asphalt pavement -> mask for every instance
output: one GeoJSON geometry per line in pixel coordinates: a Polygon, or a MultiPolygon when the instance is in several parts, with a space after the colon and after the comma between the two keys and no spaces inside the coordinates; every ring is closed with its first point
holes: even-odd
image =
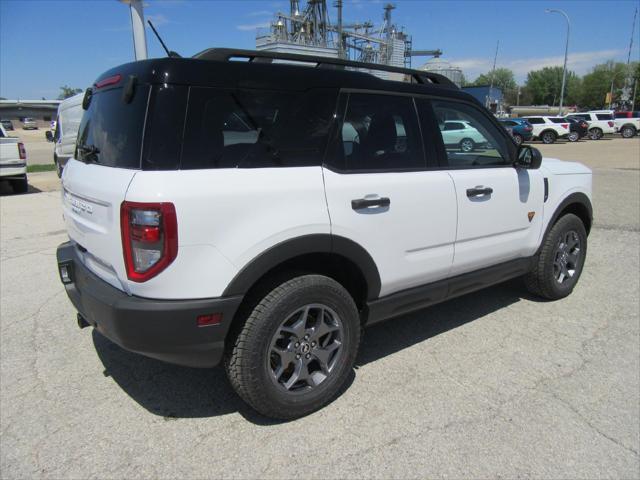
{"type": "Polygon", "coordinates": [[[541,146],[546,155],[582,160],[594,169],[595,224],[591,234],[585,271],[573,295],[558,302],[545,302],[529,295],[517,280],[386,322],[366,331],[354,373],[346,391],[329,406],[305,418],[289,422],[275,422],[253,413],[233,394],[221,368],[202,370],[178,367],[128,353],[89,329],[78,330],[74,311],[57,276],[55,247],[66,240],[57,190],[0,198],[0,478],[459,478],[640,478],[640,415],[640,138],[541,146]]]}

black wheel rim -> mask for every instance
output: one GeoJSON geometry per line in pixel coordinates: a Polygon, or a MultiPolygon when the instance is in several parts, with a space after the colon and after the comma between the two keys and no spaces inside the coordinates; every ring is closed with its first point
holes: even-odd
{"type": "Polygon", "coordinates": [[[278,388],[290,394],[306,393],[324,382],[334,371],[342,355],[344,334],[344,327],[342,321],[335,311],[322,304],[308,304],[289,314],[280,325],[271,340],[267,360],[267,367],[271,378],[278,388]]]}
{"type": "Polygon", "coordinates": [[[555,250],[553,268],[553,274],[556,281],[561,284],[573,279],[578,271],[580,259],[582,252],[580,238],[576,231],[571,230],[562,235],[555,250]]]}

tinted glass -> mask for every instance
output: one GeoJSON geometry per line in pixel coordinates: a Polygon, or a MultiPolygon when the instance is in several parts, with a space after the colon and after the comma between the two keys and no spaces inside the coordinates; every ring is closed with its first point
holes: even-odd
{"type": "Polygon", "coordinates": [[[576,115],[571,115],[572,118],[580,119],[582,120],[589,121],[591,120],[590,115],[586,114],[574,114],[576,115]]]}
{"type": "Polygon", "coordinates": [[[205,88],[191,88],[181,163],[181,169],[222,168],[248,168],[321,165],[335,109],[337,92],[333,90],[313,90],[305,92],[283,92],[256,90],[240,90],[205,88]]]}
{"type": "Polygon", "coordinates": [[[615,114],[615,118],[628,118],[630,115],[630,113],[628,112],[616,112],[615,114]]]}
{"type": "Polygon", "coordinates": [[[465,128],[465,124],[458,122],[446,122],[444,126],[445,131],[446,130],[461,130],[465,128]]]}
{"type": "Polygon", "coordinates": [[[599,120],[613,120],[613,116],[610,114],[596,114],[596,118],[599,120]]]}
{"type": "Polygon", "coordinates": [[[567,123],[567,120],[563,118],[555,117],[550,117],[549,120],[553,123],[558,124],[567,123]]]}
{"type": "Polygon", "coordinates": [[[166,85],[153,86],[150,98],[144,140],[143,163],[141,167],[145,170],[166,170],[179,168],[186,108],[187,109],[188,87],[184,86],[166,85]]]}
{"type": "Polygon", "coordinates": [[[530,124],[544,124],[545,122],[543,118],[537,117],[532,117],[527,119],[528,120],[530,124]]]}
{"type": "Polygon", "coordinates": [[[503,124],[507,126],[517,126],[518,124],[517,122],[513,121],[502,121],[503,124]]]}
{"type": "Polygon", "coordinates": [[[339,133],[337,158],[338,167],[347,170],[396,170],[425,168],[425,162],[416,113],[412,98],[400,96],[352,93],[349,97],[347,109],[339,133]]]}
{"type": "Polygon", "coordinates": [[[114,88],[102,91],[98,90],[93,93],[88,110],[84,113],[79,130],[77,156],[79,160],[114,167],[136,169],[140,168],[141,147],[149,90],[148,86],[136,86],[135,94],[129,103],[125,103],[122,99],[122,88],[114,88]]]}
{"type": "Polygon", "coordinates": [[[498,128],[480,111],[466,104],[440,101],[433,101],[433,107],[440,129],[441,136],[446,150],[449,166],[456,167],[491,166],[498,166],[510,164],[507,141],[498,128]],[[457,131],[448,131],[443,128],[449,120],[460,120],[466,122],[466,129],[457,131]]]}

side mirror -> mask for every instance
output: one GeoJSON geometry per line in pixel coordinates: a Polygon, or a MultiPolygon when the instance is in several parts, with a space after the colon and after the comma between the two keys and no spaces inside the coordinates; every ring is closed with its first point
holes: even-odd
{"type": "Polygon", "coordinates": [[[49,130],[48,129],[45,133],[46,140],[49,142],[53,142],[54,141],[53,132],[49,130]]]}
{"type": "Polygon", "coordinates": [[[539,150],[535,148],[528,145],[521,145],[518,149],[518,154],[517,159],[513,166],[528,169],[536,169],[540,168],[542,161],[542,156],[539,150]]]}

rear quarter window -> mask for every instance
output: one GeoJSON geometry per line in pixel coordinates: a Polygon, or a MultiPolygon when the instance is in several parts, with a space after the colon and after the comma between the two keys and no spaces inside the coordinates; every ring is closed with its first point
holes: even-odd
{"type": "Polygon", "coordinates": [[[321,165],[336,106],[337,91],[329,89],[316,89],[303,92],[289,92],[243,89],[226,89],[191,87],[182,152],[181,169],[288,167],[321,165]]]}
{"type": "Polygon", "coordinates": [[[613,120],[613,116],[610,114],[596,114],[596,118],[599,120],[605,121],[609,120],[613,120]]]}

